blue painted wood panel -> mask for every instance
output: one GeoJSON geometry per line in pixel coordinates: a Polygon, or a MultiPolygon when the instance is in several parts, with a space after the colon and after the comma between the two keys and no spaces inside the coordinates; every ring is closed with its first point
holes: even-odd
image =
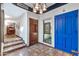
{"type": "MultiPolygon", "coordinates": [[[[59,49],[60,50],[64,51],[68,53],[72,53],[72,50],[78,51],[78,10],[74,10],[76,11],[73,11],[62,14],[55,16],[55,48],[59,49]]],[[[78,54],[73,54],[76,55],[78,54]]]]}

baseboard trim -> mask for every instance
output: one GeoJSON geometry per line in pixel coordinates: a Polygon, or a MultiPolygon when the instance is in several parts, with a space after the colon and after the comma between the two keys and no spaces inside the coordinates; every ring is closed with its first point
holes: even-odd
{"type": "Polygon", "coordinates": [[[49,47],[54,48],[54,47],[48,45],[41,42],[37,42],[44,45],[45,45],[49,47]]]}

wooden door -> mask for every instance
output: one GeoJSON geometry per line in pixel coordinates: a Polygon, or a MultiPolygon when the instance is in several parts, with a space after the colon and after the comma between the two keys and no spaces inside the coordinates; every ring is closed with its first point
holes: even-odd
{"type": "Polygon", "coordinates": [[[30,30],[29,35],[30,33],[29,37],[29,41],[30,45],[32,45],[38,42],[38,20],[37,20],[30,18],[30,24],[29,22],[30,26],[30,30]]]}

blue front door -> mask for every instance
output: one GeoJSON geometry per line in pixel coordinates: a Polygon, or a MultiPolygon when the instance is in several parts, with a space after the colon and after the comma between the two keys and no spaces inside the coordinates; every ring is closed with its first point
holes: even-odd
{"type": "MultiPolygon", "coordinates": [[[[59,49],[68,53],[71,53],[72,55],[72,50],[78,51],[78,19],[77,21],[78,15],[78,10],[74,10],[76,11],[73,11],[59,15],[55,16],[55,48],[59,49]]],[[[73,54],[76,55],[78,54],[73,54]]]]}

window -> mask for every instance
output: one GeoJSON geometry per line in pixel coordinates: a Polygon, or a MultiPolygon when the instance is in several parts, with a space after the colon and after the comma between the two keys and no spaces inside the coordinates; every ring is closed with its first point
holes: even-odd
{"type": "Polygon", "coordinates": [[[44,25],[43,28],[43,42],[50,44],[51,44],[51,26],[50,22],[45,22],[44,20],[43,25],[44,25]]]}

